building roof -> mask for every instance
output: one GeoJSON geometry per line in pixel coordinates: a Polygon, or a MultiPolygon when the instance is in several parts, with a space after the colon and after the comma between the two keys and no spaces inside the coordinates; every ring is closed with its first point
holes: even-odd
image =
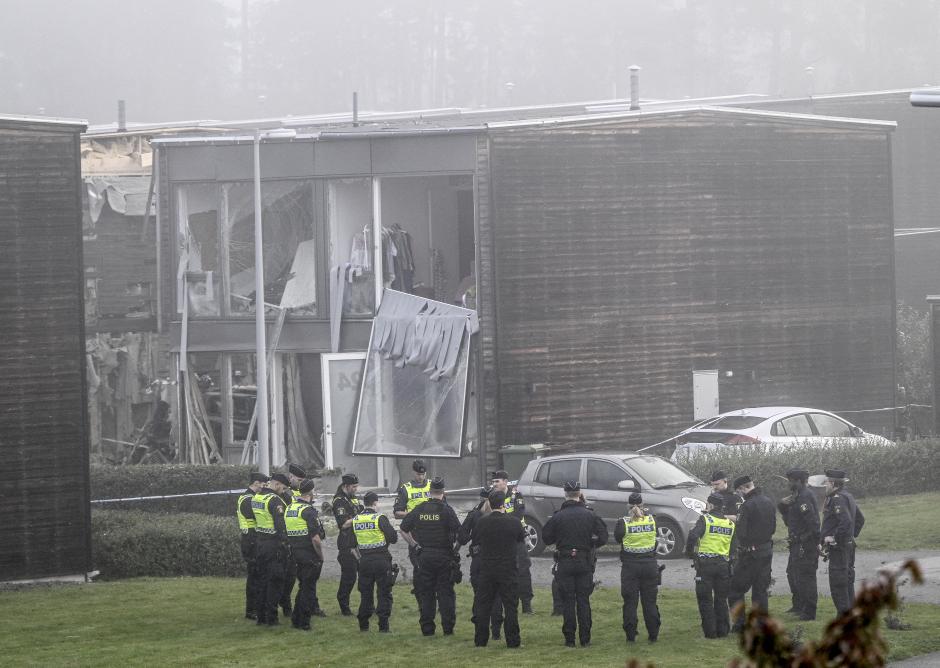
{"type": "Polygon", "coordinates": [[[87,121],[80,119],[64,118],[41,116],[11,115],[0,114],[0,127],[20,127],[25,126],[44,127],[50,129],[60,129],[68,131],[73,131],[77,130],[82,131],[87,127],[87,121]]]}

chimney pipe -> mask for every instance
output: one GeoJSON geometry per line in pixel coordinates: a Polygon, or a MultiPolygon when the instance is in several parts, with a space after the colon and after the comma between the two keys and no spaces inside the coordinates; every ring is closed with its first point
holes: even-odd
{"type": "Polygon", "coordinates": [[[640,66],[633,65],[629,67],[630,75],[630,110],[640,110],[639,78],[640,66]]]}
{"type": "Polygon", "coordinates": [[[358,96],[358,92],[354,91],[353,94],[353,112],[352,110],[353,118],[353,126],[358,128],[359,124],[358,96]]]}
{"type": "Polygon", "coordinates": [[[125,100],[119,98],[118,103],[118,128],[117,128],[119,132],[125,132],[127,128],[126,125],[126,107],[125,100]]]}
{"type": "Polygon", "coordinates": [[[815,67],[809,66],[804,69],[806,75],[807,81],[807,97],[811,98],[814,97],[815,91],[815,67]]]}

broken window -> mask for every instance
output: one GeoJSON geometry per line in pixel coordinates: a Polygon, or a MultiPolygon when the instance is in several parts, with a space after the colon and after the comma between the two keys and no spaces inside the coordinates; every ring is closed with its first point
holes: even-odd
{"type": "Polygon", "coordinates": [[[374,258],[372,236],[372,188],[370,179],[360,178],[356,179],[338,179],[329,181],[327,190],[331,277],[331,299],[335,308],[341,303],[343,317],[370,317],[374,311],[375,297],[374,258]]]}
{"type": "Polygon", "coordinates": [[[178,251],[179,256],[177,305],[179,312],[182,312],[185,290],[191,316],[219,316],[221,312],[221,279],[219,255],[220,249],[218,210],[219,206],[218,189],[215,185],[203,184],[192,184],[178,187],[176,192],[178,251]]]}

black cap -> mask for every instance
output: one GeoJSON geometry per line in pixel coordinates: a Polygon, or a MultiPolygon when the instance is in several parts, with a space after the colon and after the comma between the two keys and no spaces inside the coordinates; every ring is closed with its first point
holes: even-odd
{"type": "Polygon", "coordinates": [[[722,470],[717,470],[711,473],[710,482],[715,482],[721,480],[727,480],[728,476],[726,472],[722,470]]]}
{"type": "Polygon", "coordinates": [[[291,485],[290,484],[289,480],[285,474],[281,473],[276,473],[271,476],[270,480],[279,482],[287,486],[291,485]]]}
{"type": "Polygon", "coordinates": [[[837,480],[846,480],[847,476],[845,471],[840,469],[825,469],[824,472],[827,478],[837,480]]]}
{"type": "Polygon", "coordinates": [[[435,477],[430,484],[430,489],[435,490],[445,490],[445,482],[443,478],[439,477],[435,477]]]}
{"type": "Polygon", "coordinates": [[[509,480],[509,474],[504,470],[497,470],[491,475],[492,479],[502,479],[509,480]]]}
{"type": "Polygon", "coordinates": [[[628,503],[631,505],[640,505],[643,503],[642,496],[639,492],[632,492],[628,498],[628,503]]]}
{"type": "Polygon", "coordinates": [[[350,473],[342,475],[341,481],[343,485],[347,485],[358,484],[359,480],[356,474],[350,473]]]}
{"type": "Polygon", "coordinates": [[[481,487],[479,494],[480,498],[486,498],[488,497],[490,493],[490,489],[487,487],[481,487]]]}
{"type": "Polygon", "coordinates": [[[299,488],[299,492],[302,494],[306,494],[314,490],[315,486],[314,481],[309,479],[305,479],[300,483],[299,488]]]}
{"type": "Polygon", "coordinates": [[[300,478],[306,478],[307,476],[305,469],[295,464],[288,464],[288,472],[293,475],[300,478]]]}
{"type": "Polygon", "coordinates": [[[565,492],[573,492],[580,491],[581,487],[579,481],[574,480],[564,481],[563,488],[565,492]]]}
{"type": "Polygon", "coordinates": [[[733,484],[733,488],[737,489],[744,485],[753,482],[750,476],[745,475],[739,477],[734,480],[733,484]]]}
{"type": "Polygon", "coordinates": [[[503,507],[505,501],[505,497],[504,493],[497,490],[494,490],[489,493],[488,498],[489,504],[492,509],[497,509],[503,507]]]}
{"type": "Polygon", "coordinates": [[[263,473],[259,472],[252,472],[250,475],[251,482],[260,482],[264,483],[269,481],[271,479],[263,473]]]}
{"type": "Polygon", "coordinates": [[[796,468],[792,468],[787,470],[785,476],[789,479],[807,481],[809,474],[806,469],[796,468]]]}
{"type": "Polygon", "coordinates": [[[418,473],[426,473],[427,469],[424,462],[420,459],[415,459],[412,464],[412,470],[418,473]]]}
{"type": "Polygon", "coordinates": [[[379,498],[378,494],[373,491],[369,491],[364,495],[363,500],[365,505],[371,505],[377,502],[379,498]]]}
{"type": "Polygon", "coordinates": [[[707,503],[712,505],[716,509],[720,511],[724,509],[723,508],[725,501],[724,497],[718,494],[710,494],[707,498],[707,503]]]}

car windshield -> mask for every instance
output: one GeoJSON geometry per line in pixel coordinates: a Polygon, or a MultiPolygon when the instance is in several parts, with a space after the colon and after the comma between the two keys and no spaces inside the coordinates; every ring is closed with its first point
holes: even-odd
{"type": "Polygon", "coordinates": [[[706,425],[705,428],[712,429],[724,429],[739,430],[752,428],[768,418],[749,415],[730,415],[719,418],[713,422],[706,425]]]}
{"type": "Polygon", "coordinates": [[[704,483],[670,461],[654,456],[638,456],[624,459],[624,463],[655,489],[700,485],[704,483]]]}

